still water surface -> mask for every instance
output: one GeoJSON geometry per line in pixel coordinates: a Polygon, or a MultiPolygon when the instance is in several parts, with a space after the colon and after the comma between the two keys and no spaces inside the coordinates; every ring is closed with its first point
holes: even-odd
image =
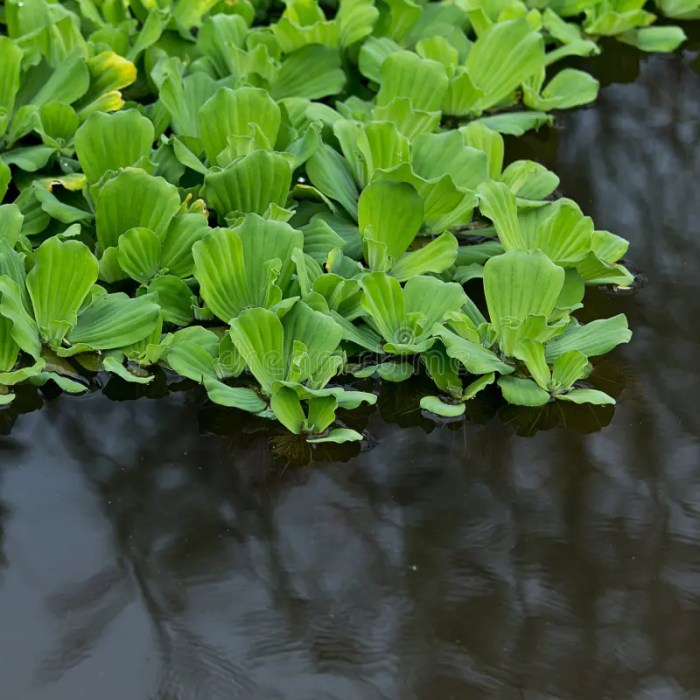
{"type": "MultiPolygon", "coordinates": [[[[562,176],[561,192],[577,199],[598,224],[631,239],[630,262],[643,273],[647,284],[633,296],[591,295],[597,315],[629,314],[634,341],[597,366],[599,385],[620,398],[616,410],[557,405],[542,412],[507,409],[488,397],[473,407],[469,422],[435,426],[417,410],[420,385],[384,387],[378,406],[352,420],[369,435],[369,448],[344,447],[312,452],[229,411],[203,406],[200,395],[173,385],[167,398],[134,400],[117,380],[90,397],[47,399],[41,410],[30,395],[19,404],[26,414],[1,413],[0,462],[0,699],[5,700],[550,700],[675,700],[700,698],[700,274],[700,77],[694,56],[641,58],[631,49],[620,47],[589,64],[606,85],[595,107],[566,116],[555,130],[519,140],[517,156],[536,156],[562,176]]],[[[162,376],[151,395],[169,393],[162,376]]]]}

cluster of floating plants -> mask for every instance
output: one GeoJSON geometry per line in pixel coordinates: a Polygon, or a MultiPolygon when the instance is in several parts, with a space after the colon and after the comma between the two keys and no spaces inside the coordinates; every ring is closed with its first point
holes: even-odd
{"type": "MultiPolygon", "coordinates": [[[[291,0],[284,6],[264,0],[8,0],[0,10],[0,290],[0,403],[11,403],[16,384],[54,382],[65,392],[84,392],[79,368],[109,371],[130,382],[149,383],[155,364],[202,384],[212,402],[277,420],[311,442],[358,440],[362,435],[336,424],[336,410],[375,402],[375,394],[347,388],[351,376],[402,382],[423,365],[436,387],[420,404],[435,415],[457,416],[486,385],[495,384],[511,404],[537,406],[552,400],[613,404],[613,398],[584,384],[594,357],[631,338],[624,315],[582,324],[572,314],[583,305],[585,285],[629,286],[634,278],[621,262],[628,242],[595,226],[572,200],[554,197],[558,176],[533,161],[518,160],[505,167],[503,134],[518,135],[552,121],[549,112],[593,102],[599,83],[583,71],[555,66],[561,58],[596,54],[596,37],[607,34],[651,52],[674,50],[685,38],[677,26],[649,27],[656,18],[641,0],[338,0],[291,0]],[[468,280],[483,280],[483,309],[463,291],[468,280]]],[[[657,0],[660,13],[685,19],[700,16],[700,0],[657,0]]]]}

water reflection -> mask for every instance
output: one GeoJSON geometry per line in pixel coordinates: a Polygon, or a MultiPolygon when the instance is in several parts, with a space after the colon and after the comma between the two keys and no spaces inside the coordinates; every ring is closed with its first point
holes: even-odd
{"type": "Polygon", "coordinates": [[[415,385],[384,386],[377,407],[347,416],[370,437],[367,447],[312,450],[252,419],[204,404],[200,394],[161,376],[145,397],[135,401],[120,382],[110,382],[103,395],[55,399],[26,391],[16,406],[32,415],[0,414],[0,551],[0,697],[15,700],[259,700],[586,699],[700,698],[700,468],[696,357],[700,283],[694,269],[700,238],[695,190],[700,168],[700,80],[690,67],[692,58],[643,60],[633,54],[641,75],[635,82],[606,88],[597,107],[568,116],[562,127],[524,143],[562,174],[562,191],[575,197],[600,225],[631,238],[633,262],[647,273],[648,285],[633,297],[593,295],[596,316],[626,311],[635,330],[634,342],[596,368],[601,387],[622,398],[615,410],[569,406],[529,412],[510,410],[488,394],[471,409],[470,421],[437,426],[420,415],[415,385]]]}

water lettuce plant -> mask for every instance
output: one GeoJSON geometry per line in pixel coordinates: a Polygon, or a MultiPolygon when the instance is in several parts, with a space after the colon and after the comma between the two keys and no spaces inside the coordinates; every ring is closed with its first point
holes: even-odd
{"type": "MultiPolygon", "coordinates": [[[[674,51],[686,37],[678,26],[651,26],[657,17],[643,0],[463,0],[432,2],[373,0],[203,1],[8,0],[0,10],[0,403],[11,403],[16,384],[53,382],[66,391],[85,392],[84,368],[103,370],[131,383],[151,383],[156,365],[202,386],[210,401],[278,422],[313,443],[363,439],[343,423],[343,412],[377,400],[374,393],[351,388],[356,378],[398,382],[424,370],[436,386],[420,403],[430,414],[459,417],[473,397],[491,385],[510,404],[536,406],[553,401],[602,404],[615,401],[588,383],[594,358],[631,339],[624,315],[582,323],[577,317],[589,285],[629,287],[635,280],[624,264],[627,241],[594,225],[573,200],[557,196],[558,176],[533,160],[506,161],[505,135],[516,136],[554,121],[552,112],[595,101],[599,84],[589,74],[559,60],[599,54],[598,37],[613,36],[644,51],[674,51]]],[[[683,20],[700,17],[700,0],[656,0],[658,13],[683,20]]]]}

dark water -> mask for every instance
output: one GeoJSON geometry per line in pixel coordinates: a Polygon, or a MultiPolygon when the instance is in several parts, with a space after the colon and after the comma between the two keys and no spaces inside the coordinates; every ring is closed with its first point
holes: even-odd
{"type": "MultiPolygon", "coordinates": [[[[562,193],[575,197],[600,225],[630,238],[630,259],[648,282],[635,296],[591,296],[596,315],[627,313],[636,336],[631,344],[598,365],[599,384],[620,398],[614,410],[561,406],[539,413],[503,409],[489,398],[473,407],[469,422],[434,427],[417,410],[418,386],[385,387],[378,407],[352,419],[366,430],[374,445],[360,453],[357,448],[312,452],[237,415],[202,405],[200,395],[174,387],[166,399],[113,400],[97,394],[84,399],[47,398],[39,411],[36,397],[24,396],[19,406],[27,415],[1,414],[0,429],[0,697],[2,700],[661,700],[700,698],[700,77],[693,56],[644,59],[621,46],[590,66],[607,84],[595,108],[567,115],[559,131],[527,138],[517,146],[521,153],[534,153],[562,176],[562,193]]],[[[114,381],[104,391],[112,399],[128,399],[127,388],[114,381]]],[[[164,376],[152,394],[168,393],[164,376]]]]}

